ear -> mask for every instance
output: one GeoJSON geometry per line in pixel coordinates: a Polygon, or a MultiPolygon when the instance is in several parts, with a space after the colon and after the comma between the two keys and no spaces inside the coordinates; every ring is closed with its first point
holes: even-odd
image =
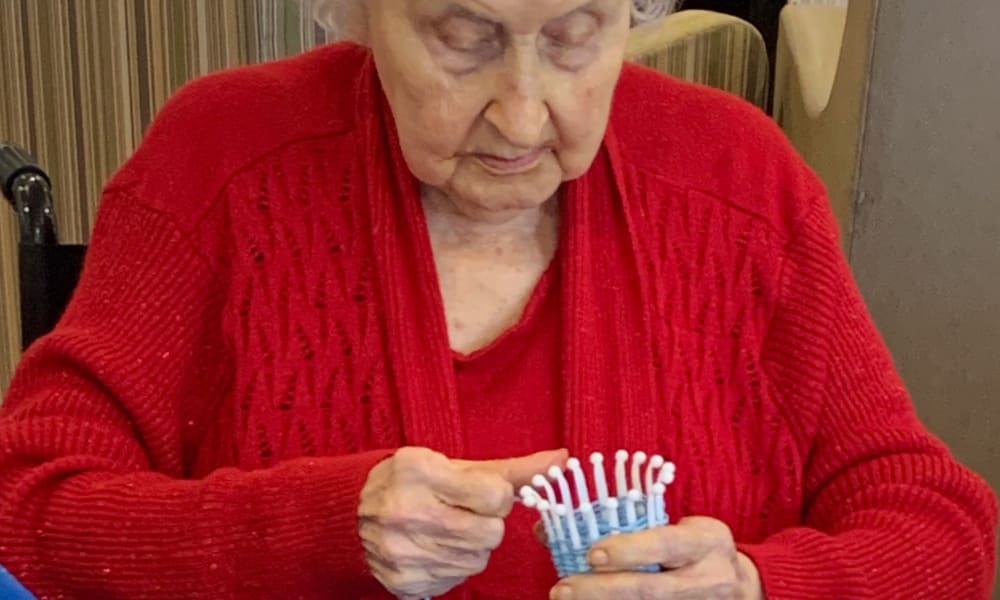
{"type": "Polygon", "coordinates": [[[377,0],[298,0],[304,14],[309,14],[325,30],[337,39],[350,39],[363,44],[367,44],[367,12],[368,4],[377,0]]]}

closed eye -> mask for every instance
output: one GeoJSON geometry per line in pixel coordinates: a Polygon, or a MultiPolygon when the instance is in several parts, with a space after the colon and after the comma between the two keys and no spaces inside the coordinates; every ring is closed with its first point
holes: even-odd
{"type": "Polygon", "coordinates": [[[577,11],[548,24],[543,31],[546,37],[558,46],[567,47],[583,46],[593,39],[600,27],[598,19],[591,13],[577,11]]]}
{"type": "Polygon", "coordinates": [[[448,17],[438,23],[436,28],[438,37],[442,44],[450,49],[461,52],[479,52],[499,46],[501,41],[501,31],[497,24],[475,17],[462,15],[448,17]]]}

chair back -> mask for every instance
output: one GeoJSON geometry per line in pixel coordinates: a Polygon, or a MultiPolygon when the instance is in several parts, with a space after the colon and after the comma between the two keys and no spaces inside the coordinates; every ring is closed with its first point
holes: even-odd
{"type": "Polygon", "coordinates": [[[764,39],[753,25],[736,17],[705,10],[684,10],[655,21],[638,26],[631,31],[626,55],[631,60],[679,78],[728,91],[766,110],[769,91],[770,68],[764,39]]]}

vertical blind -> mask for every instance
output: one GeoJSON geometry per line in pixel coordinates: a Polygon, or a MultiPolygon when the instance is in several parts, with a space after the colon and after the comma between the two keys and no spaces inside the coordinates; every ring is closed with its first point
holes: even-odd
{"type": "MultiPolygon", "coordinates": [[[[61,242],[85,244],[92,226],[102,185],[137,145],[146,126],[172,91],[194,77],[229,66],[265,61],[302,51],[326,40],[327,34],[311,20],[294,0],[1,0],[0,5],[0,141],[14,143],[29,150],[52,177],[61,242]]],[[[12,210],[0,210],[0,390],[5,388],[20,351],[19,310],[16,269],[17,230],[12,210]]]]}

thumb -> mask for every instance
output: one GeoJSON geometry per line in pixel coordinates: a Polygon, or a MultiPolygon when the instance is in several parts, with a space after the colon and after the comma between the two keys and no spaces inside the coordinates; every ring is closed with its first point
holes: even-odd
{"type": "Polygon", "coordinates": [[[568,451],[563,449],[540,452],[526,456],[506,459],[479,461],[459,461],[461,468],[472,468],[496,473],[512,485],[516,494],[518,489],[525,485],[530,485],[531,479],[535,474],[544,474],[552,466],[564,467],[568,457],[568,451]]]}

